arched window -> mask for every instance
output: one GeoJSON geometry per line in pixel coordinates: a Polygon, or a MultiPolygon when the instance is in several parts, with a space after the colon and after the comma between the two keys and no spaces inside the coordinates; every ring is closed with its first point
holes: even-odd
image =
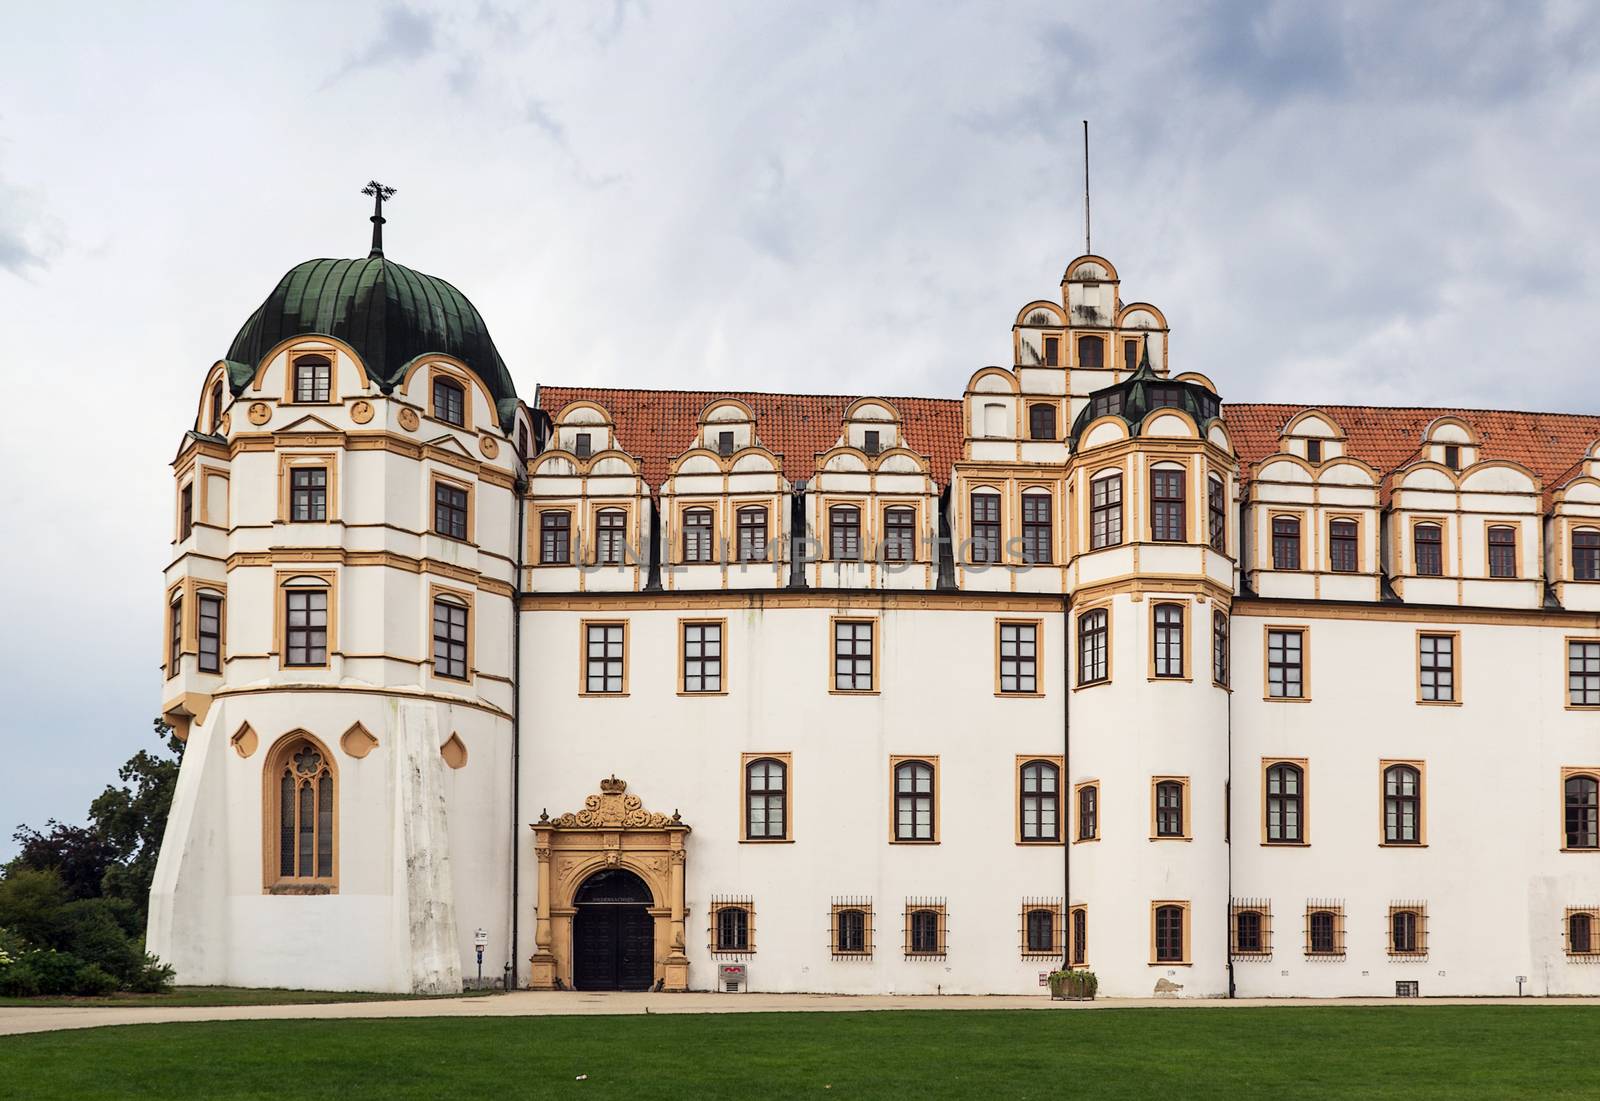
{"type": "Polygon", "coordinates": [[[1055,951],[1055,912],[1048,908],[1036,907],[1027,910],[1025,914],[1025,951],[1030,954],[1047,954],[1055,951]]]}
{"type": "Polygon", "coordinates": [[[1098,786],[1094,784],[1085,784],[1077,788],[1078,816],[1078,840],[1082,841],[1098,839],[1098,786]]]}
{"type": "Polygon", "coordinates": [[[1440,526],[1435,524],[1417,524],[1413,530],[1414,555],[1416,573],[1420,576],[1442,576],[1442,534],[1440,526]]]}
{"type": "Polygon", "coordinates": [[[884,514],[885,524],[884,559],[888,562],[911,562],[916,560],[916,512],[912,508],[896,506],[886,509],[884,514]]]}
{"type": "Polygon", "coordinates": [[[683,560],[687,563],[708,563],[712,561],[712,527],[713,517],[712,510],[708,508],[692,508],[683,512],[683,560]]]}
{"type": "Polygon", "coordinates": [[[894,770],[895,817],[894,834],[896,841],[934,841],[935,806],[934,769],[930,763],[920,760],[909,760],[898,763],[894,770]]]}
{"type": "Polygon", "coordinates": [[[1578,580],[1600,580],[1600,529],[1588,528],[1578,528],[1573,531],[1571,539],[1572,553],[1573,577],[1578,580]]]}
{"type": "Polygon", "coordinates": [[[301,731],[285,737],[267,760],[266,775],[270,824],[267,833],[269,849],[267,863],[269,888],[332,887],[336,877],[337,843],[336,786],[333,761],[324,748],[301,731]]]}
{"type": "Polygon", "coordinates": [[[1390,955],[1418,955],[1424,951],[1422,914],[1417,910],[1410,908],[1393,908],[1390,914],[1390,955]]]}
{"type": "Polygon", "coordinates": [[[1587,911],[1575,911],[1569,913],[1567,919],[1567,950],[1569,954],[1586,955],[1595,953],[1594,922],[1594,915],[1587,911]]]}
{"type": "Polygon", "coordinates": [[[1114,472],[1096,477],[1091,482],[1091,549],[1120,545],[1122,541],[1122,477],[1120,473],[1114,472]]]}
{"type": "Polygon", "coordinates": [[[298,577],[286,582],[283,591],[284,606],[283,659],[284,666],[324,666],[328,663],[329,619],[329,588],[326,582],[317,577],[298,577]]]}
{"type": "Polygon", "coordinates": [[[836,561],[860,561],[862,554],[860,519],[860,508],[853,505],[834,505],[829,510],[829,557],[836,561]]]}
{"type": "Polygon", "coordinates": [[[834,952],[841,955],[866,954],[869,950],[867,911],[860,908],[850,907],[835,910],[835,937],[834,952]]]}
{"type": "Polygon", "coordinates": [[[463,387],[452,379],[435,375],[432,382],[433,417],[454,426],[463,427],[465,423],[465,393],[463,387]]]}
{"type": "Polygon", "coordinates": [[[1299,844],[1304,841],[1304,773],[1302,768],[1294,764],[1279,762],[1268,767],[1266,771],[1266,838],[1269,843],[1299,844]]]}
{"type": "Polygon", "coordinates": [[[1181,678],[1185,676],[1184,633],[1184,610],[1182,605],[1166,603],[1155,604],[1153,611],[1154,637],[1154,676],[1162,678],[1181,678]]]}
{"type": "Polygon", "coordinates": [[[768,534],[767,509],[762,506],[747,506],[739,509],[737,515],[738,558],[739,562],[759,562],[768,559],[768,534]]]}
{"type": "Polygon", "coordinates": [[[1049,564],[1053,559],[1052,524],[1052,499],[1048,491],[1028,491],[1022,497],[1023,561],[1030,564],[1049,564]]]}
{"type": "Polygon", "coordinates": [[[1213,476],[1208,481],[1208,532],[1210,547],[1220,553],[1226,553],[1227,548],[1226,533],[1227,523],[1226,500],[1226,489],[1223,480],[1213,476]]]}
{"type": "Polygon", "coordinates": [[[1101,338],[1093,336],[1080,336],[1077,341],[1078,355],[1078,367],[1085,369],[1101,369],[1104,365],[1104,343],[1101,338]]]}
{"type": "Polygon", "coordinates": [[[1151,521],[1151,536],[1154,541],[1175,542],[1186,542],[1186,494],[1185,487],[1186,471],[1182,469],[1156,468],[1150,472],[1152,506],[1151,521]]]}
{"type": "Polygon", "coordinates": [[[1041,403],[1029,405],[1029,417],[1030,439],[1051,441],[1056,439],[1056,409],[1054,405],[1041,403]]]}
{"type": "Polygon", "coordinates": [[[1101,608],[1080,613],[1078,620],[1078,680],[1080,685],[1102,682],[1109,678],[1108,641],[1108,609],[1101,608]]]}
{"type": "Polygon", "coordinates": [[[1324,909],[1311,910],[1308,916],[1308,939],[1307,954],[1312,955],[1336,955],[1341,953],[1337,938],[1337,915],[1335,911],[1324,909]]]}
{"type": "Polygon", "coordinates": [[[1565,847],[1569,849],[1600,849],[1600,784],[1594,775],[1576,774],[1566,777],[1564,789],[1565,847]]]}
{"type": "Polygon", "coordinates": [[[1420,770],[1410,765],[1396,764],[1384,770],[1384,827],[1386,844],[1414,845],[1421,843],[1422,809],[1422,784],[1420,770]]]}
{"type": "Polygon", "coordinates": [[[787,768],[783,762],[772,758],[762,758],[750,762],[746,767],[747,835],[748,839],[771,840],[787,839],[787,768]]]}
{"type": "Polygon", "coordinates": [[[307,402],[324,403],[331,400],[331,362],[327,357],[319,355],[303,355],[295,358],[293,362],[293,393],[295,402],[307,402]]]}
{"type": "Polygon", "coordinates": [[[1510,526],[1496,525],[1487,529],[1489,573],[1492,578],[1514,578],[1516,574],[1516,529],[1510,526]]]}
{"type": "Polygon", "coordinates": [[[977,564],[999,563],[1000,559],[1001,535],[1000,508],[1000,495],[988,490],[971,493],[971,562],[977,564]]]}
{"type": "Polygon", "coordinates": [[[598,512],[596,519],[596,539],[597,563],[604,565],[622,565],[626,558],[626,511],[619,509],[603,509],[598,512]]]}
{"type": "Polygon", "coordinates": [[[1262,911],[1255,909],[1239,909],[1234,914],[1234,953],[1241,955],[1258,955],[1267,952],[1264,934],[1265,925],[1262,911]]]}
{"type": "Polygon", "coordinates": [[[750,943],[750,911],[742,905],[724,905],[716,909],[716,942],[714,951],[724,953],[748,952],[750,943]]]}
{"type": "Polygon", "coordinates": [[[1216,685],[1226,687],[1229,683],[1229,622],[1227,614],[1221,611],[1213,611],[1213,680],[1216,685]]]}
{"type": "Polygon", "coordinates": [[[940,933],[940,914],[936,909],[913,909],[908,916],[908,955],[943,955],[943,948],[940,933]]]}
{"type": "Polygon", "coordinates": [[[1180,963],[1185,961],[1185,912],[1183,906],[1169,905],[1158,905],[1154,911],[1154,924],[1155,960],[1161,963],[1180,963]]]}
{"type": "Polygon", "coordinates": [[[1295,517],[1278,516],[1272,519],[1272,549],[1274,570],[1297,570],[1301,568],[1300,538],[1300,520],[1295,517]]]}
{"type": "Polygon", "coordinates": [[[1086,908],[1080,906],[1072,910],[1071,918],[1072,934],[1071,963],[1075,966],[1081,966],[1087,963],[1087,915],[1086,908]]]}
{"type": "Polygon", "coordinates": [[[1185,798],[1185,784],[1179,779],[1157,781],[1154,791],[1155,806],[1154,835],[1162,838],[1187,836],[1185,798]]]}
{"type": "Polygon", "coordinates": [[[540,512],[540,563],[544,565],[557,564],[568,564],[570,560],[570,513],[566,510],[557,510],[551,509],[540,512]]]}
{"type": "Polygon", "coordinates": [[[212,387],[210,398],[210,433],[219,434],[221,430],[221,426],[224,397],[224,389],[222,380],[218,380],[212,387]]]}
{"type": "Polygon", "coordinates": [[[1035,760],[1026,763],[1021,767],[1020,782],[1020,828],[1022,840],[1026,842],[1053,842],[1059,840],[1059,768],[1049,761],[1035,760]]]}

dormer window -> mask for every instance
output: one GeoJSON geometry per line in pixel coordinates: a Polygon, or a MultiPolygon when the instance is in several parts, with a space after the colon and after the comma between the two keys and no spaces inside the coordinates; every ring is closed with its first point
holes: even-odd
{"type": "Polygon", "coordinates": [[[1120,414],[1124,407],[1124,392],[1118,388],[1097,394],[1092,398],[1091,405],[1093,418],[1120,414]]]}
{"type": "Polygon", "coordinates": [[[1036,440],[1056,440],[1056,408],[1052,405],[1040,403],[1030,406],[1029,415],[1030,438],[1036,440]]]}
{"type": "Polygon", "coordinates": [[[1460,470],[1460,450],[1459,445],[1453,444],[1448,444],[1443,446],[1444,458],[1444,464],[1452,470],[1460,470]]]}
{"type": "Polygon", "coordinates": [[[1055,335],[1046,335],[1043,340],[1044,348],[1044,361],[1046,366],[1060,366],[1060,337],[1055,335]]]}
{"type": "Polygon", "coordinates": [[[1515,527],[1497,525],[1489,527],[1487,532],[1488,548],[1489,573],[1492,578],[1512,578],[1516,576],[1516,538],[1515,527]]]}
{"type": "Polygon", "coordinates": [[[1182,392],[1178,387],[1170,385],[1153,385],[1146,388],[1147,406],[1152,409],[1162,407],[1183,407],[1182,392]]]}
{"type": "Polygon", "coordinates": [[[1104,365],[1104,343],[1099,337],[1083,336],[1078,339],[1078,355],[1079,367],[1085,369],[1101,369],[1104,365]]]}
{"type": "Polygon", "coordinates": [[[1316,439],[1306,440],[1306,456],[1309,463],[1316,464],[1320,464],[1323,460],[1323,441],[1316,439]]]}
{"type": "Polygon", "coordinates": [[[223,383],[219,380],[214,385],[211,392],[210,405],[210,430],[212,434],[220,434],[223,404],[223,383]]]}
{"type": "Polygon", "coordinates": [[[308,403],[327,403],[331,396],[331,362],[327,357],[307,355],[294,359],[294,401],[308,403]]]}
{"type": "Polygon", "coordinates": [[[1573,575],[1576,580],[1600,580],[1600,529],[1590,528],[1582,528],[1574,531],[1571,538],[1573,575]]]}
{"type": "Polygon", "coordinates": [[[592,435],[586,431],[575,434],[574,443],[574,454],[581,460],[588,460],[592,454],[592,435]]]}
{"type": "Polygon", "coordinates": [[[875,456],[881,453],[880,432],[877,430],[869,430],[864,433],[864,450],[867,455],[871,456],[875,456]]]}
{"type": "Polygon", "coordinates": [[[731,457],[734,452],[734,433],[730,431],[723,431],[718,434],[718,455],[725,458],[731,457]]]}
{"type": "Polygon", "coordinates": [[[435,418],[458,427],[465,427],[465,395],[462,387],[450,379],[435,377],[432,384],[433,412],[435,418]]]}
{"type": "Polygon", "coordinates": [[[1416,573],[1420,576],[1442,576],[1442,529],[1436,524],[1419,524],[1413,529],[1414,553],[1416,573]]]}

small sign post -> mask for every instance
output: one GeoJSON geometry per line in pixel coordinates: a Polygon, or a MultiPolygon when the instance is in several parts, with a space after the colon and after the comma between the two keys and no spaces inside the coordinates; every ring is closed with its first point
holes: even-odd
{"type": "Polygon", "coordinates": [[[482,968],[485,950],[488,940],[488,935],[486,929],[478,928],[475,935],[475,946],[477,969],[477,988],[482,989],[482,968]]]}

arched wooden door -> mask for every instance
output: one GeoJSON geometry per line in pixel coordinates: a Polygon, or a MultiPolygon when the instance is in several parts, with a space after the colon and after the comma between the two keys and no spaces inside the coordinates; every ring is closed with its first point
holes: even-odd
{"type": "Polygon", "coordinates": [[[654,900],[646,883],[632,872],[621,868],[608,868],[589,875],[573,897],[576,910],[573,923],[573,979],[578,990],[649,990],[655,974],[654,948],[654,920],[648,911],[654,900]]]}

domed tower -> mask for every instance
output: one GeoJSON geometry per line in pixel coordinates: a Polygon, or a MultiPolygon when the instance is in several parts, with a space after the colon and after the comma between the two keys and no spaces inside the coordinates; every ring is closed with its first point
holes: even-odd
{"type": "Polygon", "coordinates": [[[1090,365],[1075,373],[1067,389],[1078,406],[1068,436],[1067,480],[1073,515],[1070,613],[1073,689],[1069,703],[1067,769],[1071,786],[1070,937],[1082,944],[1104,992],[1119,995],[1219,995],[1228,989],[1228,616],[1235,585],[1237,467],[1213,386],[1197,373],[1169,377],[1151,361],[1158,331],[1115,333],[1118,342],[1138,342],[1132,373],[1090,365]]]}
{"type": "Polygon", "coordinates": [[[531,426],[482,318],[457,288],[383,257],[379,213],[368,258],[309,260],[287,271],[203,380],[197,417],[175,458],[175,532],[166,585],[163,712],[187,745],[152,892],[148,945],[188,983],[411,991],[458,991],[477,928],[488,931],[493,974],[509,956],[514,632],[518,518],[517,487],[531,426]]]}

